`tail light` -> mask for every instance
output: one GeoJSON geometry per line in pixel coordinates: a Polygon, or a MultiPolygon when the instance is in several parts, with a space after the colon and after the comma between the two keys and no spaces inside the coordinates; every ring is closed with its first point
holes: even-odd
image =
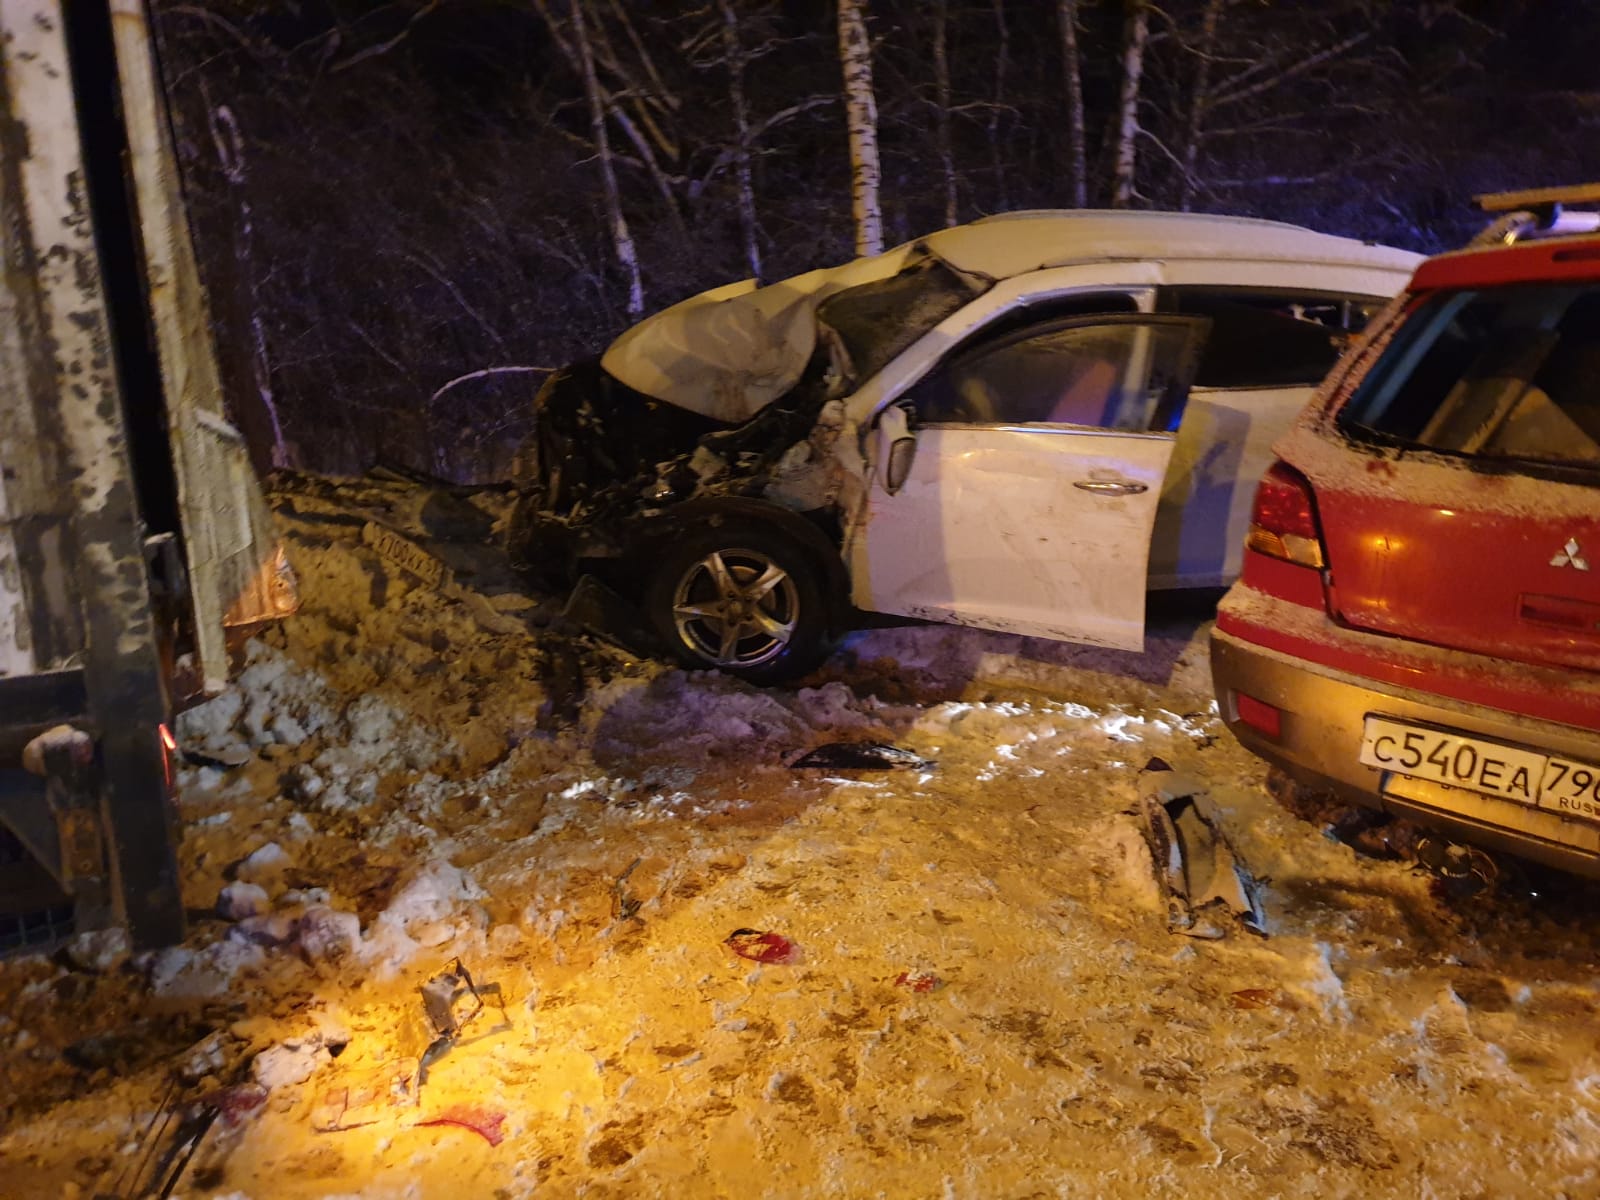
{"type": "Polygon", "coordinates": [[[1282,711],[1278,708],[1245,693],[1236,693],[1234,697],[1235,708],[1240,721],[1275,741],[1280,740],[1282,733],[1282,711]]]}
{"type": "Polygon", "coordinates": [[[1326,565],[1318,526],[1314,496],[1310,486],[1303,476],[1282,462],[1276,462],[1267,470],[1257,490],[1246,545],[1249,550],[1302,566],[1320,569],[1326,565]]]}
{"type": "Polygon", "coordinates": [[[175,781],[175,761],[178,755],[178,745],[169,727],[165,723],[158,725],[158,735],[163,757],[164,780],[167,792],[171,794],[175,781]]]}

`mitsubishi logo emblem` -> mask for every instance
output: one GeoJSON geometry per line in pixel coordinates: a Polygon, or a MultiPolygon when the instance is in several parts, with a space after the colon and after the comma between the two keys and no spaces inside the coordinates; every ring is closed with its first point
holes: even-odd
{"type": "Polygon", "coordinates": [[[1589,565],[1587,561],[1581,554],[1581,549],[1576,539],[1570,538],[1550,561],[1550,565],[1556,567],[1571,566],[1578,571],[1589,571],[1589,565]]]}

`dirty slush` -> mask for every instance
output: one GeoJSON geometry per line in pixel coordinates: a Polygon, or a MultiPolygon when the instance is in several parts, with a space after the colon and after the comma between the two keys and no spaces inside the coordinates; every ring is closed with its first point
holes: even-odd
{"type": "Polygon", "coordinates": [[[226,1198],[621,1196],[1591,1196],[1600,1194],[1595,904],[1587,891],[1560,905],[1499,889],[1453,896],[1410,865],[1361,856],[1271,800],[1259,764],[1228,739],[1210,705],[1203,624],[1173,620],[1136,656],[934,626],[857,634],[796,690],[759,690],[721,676],[671,670],[577,636],[486,561],[447,556],[449,586],[429,585],[362,537],[372,515],[425,540],[425,492],[397,484],[299,482],[274,496],[306,598],[303,612],[254,645],[237,688],[183,719],[182,873],[193,932],[184,946],[130,958],[113,933],[0,964],[0,1195],[226,1198]],[[1174,891],[1171,863],[1151,857],[1152,808],[1165,812],[1171,838],[1224,846],[1208,893],[1174,891]]]}

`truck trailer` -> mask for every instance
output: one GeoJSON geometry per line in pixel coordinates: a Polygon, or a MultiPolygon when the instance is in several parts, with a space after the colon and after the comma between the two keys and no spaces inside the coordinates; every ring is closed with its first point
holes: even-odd
{"type": "Polygon", "coordinates": [[[135,948],[171,944],[184,936],[173,785],[173,713],[225,687],[238,637],[295,609],[296,588],[243,440],[227,416],[147,12],[140,0],[6,0],[0,4],[0,621],[0,951],[56,941],[70,933],[122,925],[135,948]]]}

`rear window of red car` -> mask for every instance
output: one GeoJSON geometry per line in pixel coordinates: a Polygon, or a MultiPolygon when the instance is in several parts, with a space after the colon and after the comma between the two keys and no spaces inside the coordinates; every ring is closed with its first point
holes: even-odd
{"type": "Polygon", "coordinates": [[[1372,435],[1383,441],[1487,462],[1535,464],[1600,471],[1600,283],[1508,286],[1435,292],[1419,305],[1345,407],[1338,422],[1348,433],[1372,435]]]}

